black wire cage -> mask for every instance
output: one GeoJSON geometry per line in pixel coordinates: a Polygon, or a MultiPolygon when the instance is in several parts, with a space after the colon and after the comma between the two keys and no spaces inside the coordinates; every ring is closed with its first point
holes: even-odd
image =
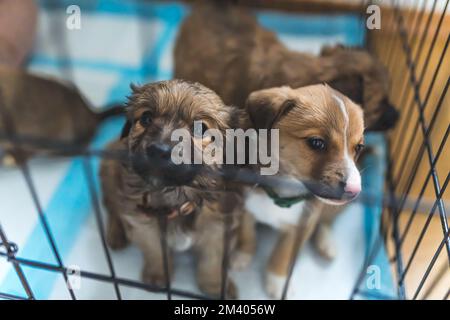
{"type": "MultiPolygon", "coordinates": [[[[450,237],[447,212],[450,195],[446,192],[449,180],[450,162],[447,142],[450,126],[450,98],[448,93],[450,56],[447,51],[450,37],[449,0],[410,1],[407,8],[401,6],[402,1],[393,0],[388,3],[382,2],[382,25],[380,30],[368,30],[366,37],[367,49],[374,53],[389,70],[391,77],[391,99],[402,114],[394,131],[385,135],[388,143],[387,164],[380,229],[367,255],[349,299],[450,299],[450,237]],[[396,294],[389,296],[371,292],[363,286],[368,270],[381,249],[386,249],[389,255],[391,269],[395,276],[396,294]]],[[[23,268],[35,268],[57,273],[65,279],[70,297],[76,299],[76,293],[69,281],[71,274],[78,273],[81,278],[112,284],[117,298],[122,300],[121,287],[130,287],[166,294],[167,299],[174,297],[197,299],[207,299],[211,297],[171,287],[166,256],[165,264],[166,284],[162,288],[118,276],[112,260],[110,250],[106,244],[104,222],[99,194],[95,185],[95,173],[89,158],[109,156],[103,152],[64,145],[52,145],[56,148],[70,149],[71,153],[83,157],[83,171],[88,184],[90,197],[103,249],[106,256],[109,273],[99,273],[83,270],[75,270],[65,264],[62,258],[27,163],[21,163],[19,167],[35,206],[39,220],[56,259],[55,264],[18,257],[19,248],[0,223],[0,257],[12,266],[19,279],[26,295],[19,296],[10,292],[0,292],[0,299],[35,299],[35,294],[24,272],[23,268]]],[[[9,130],[1,137],[19,148],[25,140],[14,134],[14,125],[9,125],[9,130]]],[[[362,1],[355,10],[360,10],[362,28],[366,28],[367,7],[374,2],[362,1]]],[[[161,245],[165,256],[168,251],[164,223],[161,223],[161,245]]],[[[224,249],[223,266],[229,266],[229,251],[224,249]]],[[[221,298],[225,298],[226,281],[222,281],[221,298]]],[[[0,112],[5,122],[8,117],[7,110],[2,110],[0,103],[0,112]]],[[[227,279],[228,267],[222,269],[222,280],[227,279]]],[[[225,231],[224,247],[229,243],[229,233],[225,231]]],[[[288,277],[283,298],[289,285],[288,277]]],[[[29,141],[26,143],[39,143],[39,141],[29,141]]],[[[295,267],[293,258],[291,270],[295,267]]]]}

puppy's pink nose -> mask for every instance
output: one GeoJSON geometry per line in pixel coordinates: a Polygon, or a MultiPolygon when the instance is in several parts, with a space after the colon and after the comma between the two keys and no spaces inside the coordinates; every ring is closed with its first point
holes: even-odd
{"type": "Polygon", "coordinates": [[[344,188],[345,193],[349,194],[352,197],[356,197],[361,191],[361,185],[356,183],[349,183],[347,182],[344,188]]]}

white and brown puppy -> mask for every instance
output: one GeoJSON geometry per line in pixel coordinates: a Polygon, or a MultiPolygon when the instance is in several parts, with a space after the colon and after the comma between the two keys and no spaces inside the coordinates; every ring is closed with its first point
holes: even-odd
{"type": "MultiPolygon", "coordinates": [[[[307,200],[298,202],[287,208],[279,207],[266,192],[258,188],[250,190],[246,197],[246,207],[259,221],[280,230],[279,239],[272,253],[268,264],[266,276],[266,288],[269,295],[274,298],[280,298],[293,255],[312,235],[315,231],[320,229],[320,216],[322,208],[325,204],[342,205],[356,198],[361,190],[361,177],[355,163],[363,147],[364,139],[363,135],[364,129],[363,113],[361,108],[347,97],[326,85],[314,85],[296,89],[282,87],[260,90],[251,94],[247,101],[247,110],[253,123],[256,128],[279,129],[279,175],[304,182],[306,187],[314,196],[307,200]]],[[[292,189],[287,190],[275,189],[273,193],[282,198],[296,198],[296,191],[292,189]]],[[[319,231],[315,240],[326,246],[328,234],[319,231]]]]}

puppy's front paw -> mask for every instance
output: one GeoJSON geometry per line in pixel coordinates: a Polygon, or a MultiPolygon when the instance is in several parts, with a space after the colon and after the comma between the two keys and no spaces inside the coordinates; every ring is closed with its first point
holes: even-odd
{"type": "Polygon", "coordinates": [[[164,272],[165,271],[161,268],[157,269],[153,267],[148,264],[145,264],[143,269],[142,272],[142,281],[147,284],[157,286],[163,288],[166,286],[166,280],[164,272]]]}
{"type": "Polygon", "coordinates": [[[329,242],[323,241],[316,243],[316,248],[319,254],[324,258],[329,261],[333,261],[336,256],[336,254],[337,254],[335,245],[329,242]]]}
{"type": "MultiPolygon", "coordinates": [[[[222,290],[221,282],[213,281],[199,281],[199,286],[202,291],[209,296],[216,298],[220,298],[221,296],[221,288],[222,290]]],[[[233,281],[229,279],[227,284],[226,295],[226,299],[237,299],[237,289],[233,281]]]]}
{"type": "MultiPolygon", "coordinates": [[[[286,281],[287,277],[285,276],[278,275],[271,272],[266,272],[265,279],[265,286],[266,292],[270,298],[275,299],[281,299],[286,281]]],[[[286,299],[287,298],[295,293],[293,291],[292,285],[291,285],[288,290],[286,299]]]]}
{"type": "Polygon", "coordinates": [[[252,254],[247,253],[242,251],[236,251],[233,255],[231,259],[231,263],[230,265],[231,269],[236,270],[243,270],[247,268],[250,264],[252,260],[252,254]]]}
{"type": "Polygon", "coordinates": [[[332,238],[332,233],[330,227],[320,226],[316,231],[314,242],[314,246],[317,251],[321,256],[327,260],[331,261],[335,258],[337,253],[336,250],[336,246],[332,238]]]}

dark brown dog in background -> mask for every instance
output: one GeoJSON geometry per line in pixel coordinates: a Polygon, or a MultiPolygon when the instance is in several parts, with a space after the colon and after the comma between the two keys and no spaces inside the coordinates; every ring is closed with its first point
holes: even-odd
{"type": "MultiPolygon", "coordinates": [[[[173,269],[172,251],[182,251],[192,248],[197,256],[197,278],[200,289],[209,295],[219,296],[221,288],[222,261],[224,250],[223,240],[225,227],[224,220],[225,215],[231,215],[231,234],[230,253],[236,244],[236,234],[240,219],[244,219],[242,212],[242,200],[235,192],[219,192],[224,186],[220,178],[207,174],[206,169],[217,172],[219,165],[203,165],[175,164],[171,161],[172,149],[177,142],[172,141],[171,135],[174,130],[183,128],[192,131],[193,121],[201,121],[205,130],[214,128],[224,133],[226,129],[237,127],[245,112],[234,107],[226,106],[214,92],[199,84],[176,80],[171,80],[135,87],[128,103],[128,120],[129,126],[125,127],[122,139],[115,142],[109,147],[109,151],[120,151],[130,154],[130,160],[119,162],[115,160],[103,160],[101,167],[101,178],[104,202],[108,212],[107,237],[108,244],[115,249],[122,248],[130,241],[141,249],[144,255],[143,282],[165,287],[165,278],[158,220],[158,215],[167,215],[167,242],[170,249],[169,258],[170,273],[173,269]],[[140,157],[144,161],[135,161],[136,157],[140,157]]],[[[191,139],[196,147],[203,148],[210,144],[210,140],[192,135],[191,139]]],[[[234,285],[229,278],[227,297],[235,297],[237,292],[234,285]]]]}
{"type": "Polygon", "coordinates": [[[386,130],[394,125],[398,117],[397,111],[390,105],[388,98],[388,75],[383,65],[367,52],[360,49],[347,49],[340,46],[325,48],[320,56],[292,51],[285,47],[274,33],[262,27],[251,13],[245,8],[230,3],[234,1],[199,1],[192,7],[192,12],[183,23],[175,47],[175,74],[177,78],[200,82],[218,93],[225,103],[243,107],[247,98],[251,92],[262,89],[286,85],[295,88],[321,83],[326,83],[362,106],[364,110],[366,130],[386,130]]]}
{"type": "Polygon", "coordinates": [[[30,74],[23,71],[0,67],[0,132],[1,136],[0,143],[0,162],[8,166],[24,161],[34,154],[40,154],[64,152],[66,150],[51,150],[51,143],[61,143],[71,148],[82,147],[88,144],[94,135],[100,122],[111,116],[123,114],[124,110],[123,106],[116,106],[99,113],[94,112],[90,105],[75,86],[66,85],[58,81],[30,74]],[[49,146],[21,143],[20,150],[7,140],[9,135],[16,135],[22,138],[33,139],[39,143],[48,143],[49,146]]]}

